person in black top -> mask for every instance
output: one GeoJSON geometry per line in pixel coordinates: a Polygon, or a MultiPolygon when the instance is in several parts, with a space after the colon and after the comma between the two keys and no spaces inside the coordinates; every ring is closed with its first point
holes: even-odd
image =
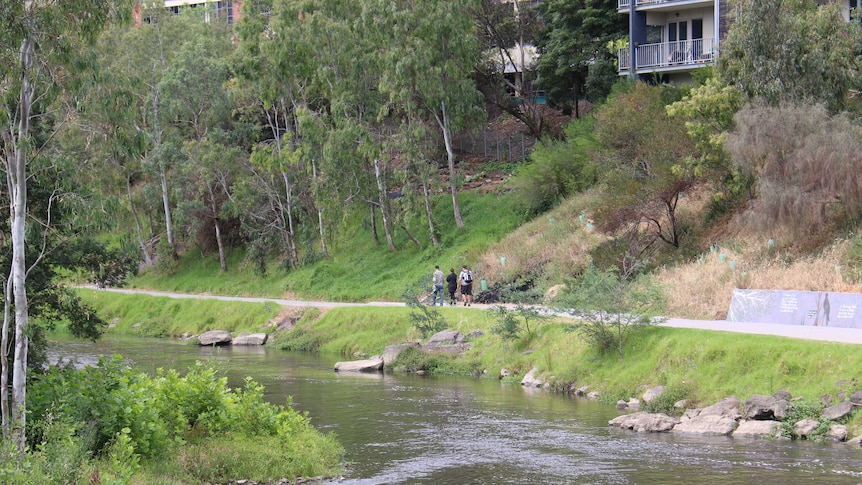
{"type": "Polygon", "coordinates": [[[456,305],[455,293],[457,289],[458,282],[458,278],[455,272],[454,268],[450,268],[450,273],[446,276],[446,281],[448,285],[448,292],[451,305],[456,305]]]}

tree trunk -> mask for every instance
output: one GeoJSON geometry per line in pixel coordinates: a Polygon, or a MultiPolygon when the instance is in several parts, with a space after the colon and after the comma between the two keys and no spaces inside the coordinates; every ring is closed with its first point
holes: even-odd
{"type": "Polygon", "coordinates": [[[441,101],[441,114],[434,113],[443,134],[447,154],[449,173],[450,188],[453,202],[453,207],[454,217],[457,227],[463,227],[464,224],[461,215],[457,192],[457,174],[455,168],[455,159],[452,144],[450,125],[445,103],[441,101]]]}
{"type": "Polygon", "coordinates": [[[422,185],[425,204],[426,212],[428,220],[429,226],[429,231],[432,242],[434,246],[438,246],[440,244],[436,232],[433,216],[433,212],[431,204],[430,195],[428,188],[427,182],[423,180],[422,185]]]}
{"type": "MultiPolygon", "coordinates": [[[[26,379],[28,348],[27,328],[29,321],[26,285],[25,229],[27,206],[27,183],[26,170],[32,102],[34,94],[34,88],[31,78],[35,42],[31,33],[23,41],[20,52],[20,59],[22,72],[18,111],[18,132],[11,137],[14,144],[7,169],[8,174],[10,198],[11,234],[13,254],[11,270],[12,290],[15,308],[15,341],[14,346],[11,412],[11,434],[17,442],[19,453],[24,454],[26,442],[26,379]]],[[[31,32],[35,31],[32,16],[29,20],[31,32]]]]}
{"type": "Polygon", "coordinates": [[[222,239],[220,226],[218,218],[215,218],[214,221],[215,235],[219,254],[220,268],[222,273],[227,272],[226,258],[222,239]]]}
{"type": "Polygon", "coordinates": [[[126,176],[127,197],[130,205],[130,209],[136,226],[136,235],[144,257],[145,264],[148,266],[152,265],[153,259],[148,246],[143,236],[143,230],[138,213],[133,202],[130,179],[126,176]]]}
{"type": "Polygon", "coordinates": [[[408,236],[411,240],[414,243],[419,247],[421,247],[421,244],[419,240],[409,231],[405,225],[401,224],[398,225],[402,228],[402,229],[408,236]]]}
{"type": "MultiPolygon", "coordinates": [[[[322,254],[328,259],[329,255],[326,240],[323,212],[318,201],[317,205],[318,221],[322,254]]],[[[312,160],[312,173],[314,181],[315,194],[315,198],[319,199],[318,190],[318,176],[316,164],[314,160],[312,160]]]]}
{"type": "Polygon", "coordinates": [[[379,238],[377,230],[376,218],[375,205],[374,203],[369,203],[370,210],[371,224],[371,229],[373,236],[374,242],[379,245],[379,238]]]}
{"type": "MultiPolygon", "coordinates": [[[[178,256],[173,231],[172,217],[169,199],[169,192],[167,180],[167,170],[165,162],[162,155],[159,155],[157,162],[159,175],[165,221],[166,234],[168,241],[169,250],[173,258],[177,260],[178,256]]],[[[160,96],[158,90],[154,94],[152,103],[154,112],[154,119],[156,124],[155,131],[155,148],[158,149],[162,144],[162,135],[159,118],[160,114],[160,96]]]]}
{"type": "Polygon", "coordinates": [[[9,387],[9,366],[7,349],[9,349],[9,331],[11,308],[11,273],[8,278],[4,280],[3,288],[5,297],[2,330],[0,333],[0,419],[2,422],[2,439],[9,439],[10,435],[9,410],[9,397],[8,393],[9,387]]]}
{"type": "Polygon", "coordinates": [[[294,227],[292,213],[292,188],[286,171],[282,171],[281,173],[285,185],[285,189],[287,220],[287,231],[289,247],[289,258],[293,267],[296,268],[298,264],[298,252],[295,237],[294,227]]]}
{"type": "Polygon", "coordinates": [[[378,198],[384,225],[384,229],[390,251],[392,252],[396,251],[392,235],[390,218],[388,208],[388,196],[380,167],[379,160],[375,158],[374,161],[375,174],[378,187],[378,198]]]}

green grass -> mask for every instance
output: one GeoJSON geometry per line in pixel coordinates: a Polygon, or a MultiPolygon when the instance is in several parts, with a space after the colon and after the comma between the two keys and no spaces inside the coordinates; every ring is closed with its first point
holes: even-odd
{"type": "Polygon", "coordinates": [[[265,325],[282,309],[277,305],[266,303],[253,303],[224,301],[212,299],[178,299],[140,295],[134,295],[82,289],[77,292],[86,303],[95,308],[100,316],[112,325],[111,332],[154,337],[179,337],[185,333],[196,334],[215,329],[233,332],[257,332],[268,331],[265,325]]]}
{"type": "Polygon", "coordinates": [[[236,251],[230,255],[227,273],[221,273],[216,255],[203,255],[196,251],[187,251],[172,270],[153,269],[129,280],[129,287],[181,292],[278,297],[293,295],[302,297],[343,301],[399,300],[407,283],[428,279],[436,264],[445,269],[458,268],[463,264],[472,265],[490,245],[500,240],[525,220],[512,211],[514,193],[496,193],[462,192],[459,197],[465,227],[457,228],[453,220],[451,196],[442,195],[437,198],[434,214],[441,245],[436,247],[431,244],[426,220],[419,218],[408,228],[423,245],[419,248],[397,227],[393,229],[397,251],[389,252],[381,224],[378,220],[378,233],[382,243],[376,245],[370,232],[367,212],[355,213],[330,243],[330,258],[294,270],[286,270],[275,255],[269,263],[266,277],[255,274],[251,265],[244,262],[242,253],[236,251]]]}

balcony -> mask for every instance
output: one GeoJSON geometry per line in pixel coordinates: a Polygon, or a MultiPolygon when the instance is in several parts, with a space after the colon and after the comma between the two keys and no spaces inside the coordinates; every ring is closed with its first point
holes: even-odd
{"type": "MultiPolygon", "coordinates": [[[[635,0],[635,9],[642,10],[677,9],[684,9],[714,5],[716,0],[635,0]]],[[[623,13],[627,13],[630,8],[632,0],[618,0],[618,10],[623,13]]]]}
{"type": "MultiPolygon", "coordinates": [[[[665,71],[669,72],[676,71],[689,71],[708,64],[713,64],[717,57],[717,47],[714,39],[710,38],[640,45],[636,49],[636,71],[640,73],[665,71]]],[[[620,75],[628,74],[630,67],[629,48],[620,49],[618,57],[620,75]]]]}

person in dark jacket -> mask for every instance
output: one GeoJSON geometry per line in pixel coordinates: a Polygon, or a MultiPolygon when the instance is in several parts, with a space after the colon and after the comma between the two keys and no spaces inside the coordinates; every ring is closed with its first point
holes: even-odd
{"type": "Polygon", "coordinates": [[[450,273],[447,275],[446,280],[448,287],[447,288],[451,305],[456,305],[455,293],[457,289],[458,283],[458,277],[455,273],[454,268],[450,268],[450,273]]]}

